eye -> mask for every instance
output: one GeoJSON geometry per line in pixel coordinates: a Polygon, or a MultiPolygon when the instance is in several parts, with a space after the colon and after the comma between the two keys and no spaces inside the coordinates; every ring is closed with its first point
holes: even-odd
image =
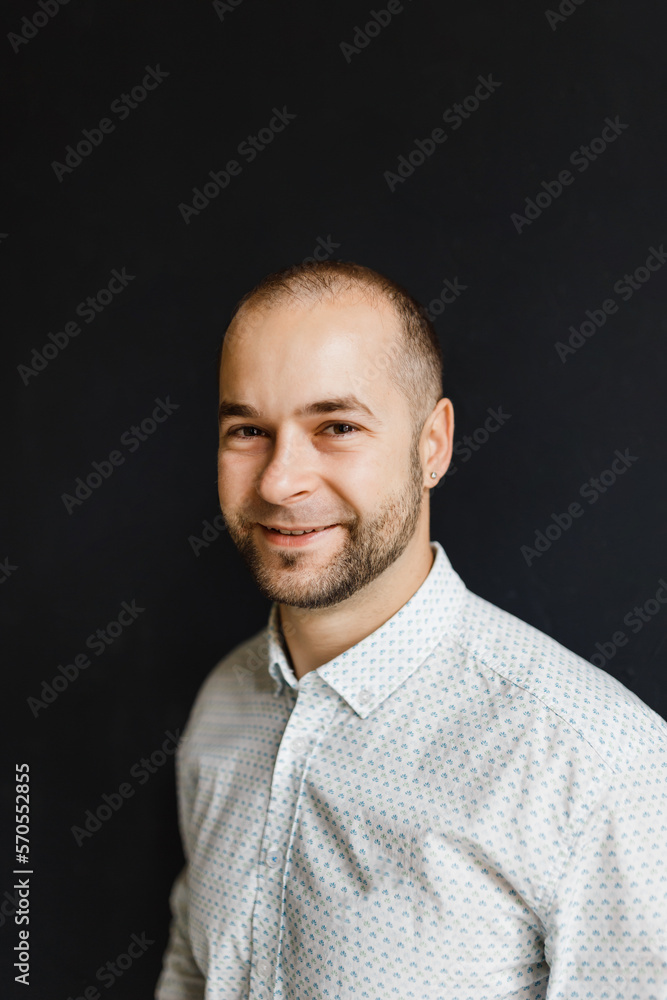
{"type": "Polygon", "coordinates": [[[230,429],[227,433],[229,437],[250,438],[258,436],[264,433],[261,429],[251,426],[243,426],[230,429]]]}
{"type": "Polygon", "coordinates": [[[329,436],[337,436],[339,437],[348,436],[352,433],[357,432],[358,428],[350,424],[342,422],[338,422],[329,425],[324,431],[333,430],[333,434],[329,436]]]}

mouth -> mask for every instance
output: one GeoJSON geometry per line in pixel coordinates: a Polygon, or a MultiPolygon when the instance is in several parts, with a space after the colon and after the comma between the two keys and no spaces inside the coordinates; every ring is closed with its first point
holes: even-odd
{"type": "Polygon", "coordinates": [[[259,524],[263,537],[272,544],[284,547],[300,547],[312,544],[335,529],[337,524],[309,527],[297,527],[285,528],[277,526],[268,526],[259,524]]]}

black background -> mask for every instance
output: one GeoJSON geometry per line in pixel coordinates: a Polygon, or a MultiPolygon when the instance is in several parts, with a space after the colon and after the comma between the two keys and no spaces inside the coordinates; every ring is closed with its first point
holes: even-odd
{"type": "Polygon", "coordinates": [[[167,936],[169,887],[182,862],[176,824],[173,756],[141,785],[130,770],[183,726],[198,686],[225,652],[264,624],[268,612],[224,532],[204,547],[195,542],[216,516],[216,352],[232,306],[264,273],[311,256],[320,239],[338,244],[333,256],[369,265],[397,279],[426,305],[439,297],[445,278],[467,287],[435,320],[445,355],[445,392],[454,401],[459,441],[483,425],[490,407],[512,416],[433,493],[433,533],[470,589],[543,630],[588,659],[620,628],[629,639],[604,666],[663,716],[667,713],[664,661],[667,611],[661,609],[634,634],[623,617],[653,597],[665,573],[664,379],[666,266],[623,303],[612,287],[667,239],[664,40],[667,19],[660,5],[586,0],[551,26],[541,3],[409,1],[357,54],[340,50],[383,4],[243,1],[234,6],[177,2],[104,4],[72,0],[15,51],[8,36],[41,9],[34,3],[4,3],[2,262],[6,338],[2,366],[4,506],[0,558],[6,561],[2,587],[6,749],[0,777],[8,825],[2,839],[2,995],[12,995],[13,764],[31,764],[31,985],[15,995],[64,1000],[97,983],[102,997],[151,998],[167,936]],[[72,319],[78,303],[107,286],[114,268],[135,277],[41,372],[24,380],[20,368],[72,319]],[[86,647],[86,639],[134,599],[143,612],[53,700],[35,712],[28,702],[86,647]],[[241,174],[186,225],[179,208],[233,157],[243,165],[241,174]],[[611,296],[620,308],[563,363],[554,346],[611,296]],[[71,830],[128,780],[136,793],[78,847],[71,830]],[[510,218],[567,167],[575,180],[520,233],[510,218]],[[439,126],[449,137],[393,191],[384,175],[439,126]],[[575,500],[584,513],[529,565],[520,550],[575,500]],[[251,163],[238,154],[238,145],[284,107],[296,117],[251,163]],[[109,989],[95,979],[97,970],[126,950],[133,932],[155,942],[109,989]],[[569,163],[570,153],[601,134],[606,117],[628,126],[583,173],[569,163]],[[618,448],[637,458],[593,505],[580,498],[580,486],[609,467],[618,448]],[[116,449],[126,461],[68,513],[62,498],[116,449]],[[116,129],[59,180],[53,166],[106,116],[116,129]],[[500,86],[455,130],[441,116],[490,74],[500,86]],[[122,121],[109,107],[157,65],[169,75],[122,121]],[[165,398],[178,407],[133,453],[119,441],[165,398]]]}

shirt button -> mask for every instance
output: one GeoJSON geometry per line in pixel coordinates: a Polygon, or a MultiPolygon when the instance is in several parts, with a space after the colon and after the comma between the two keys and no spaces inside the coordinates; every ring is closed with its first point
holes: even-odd
{"type": "Polygon", "coordinates": [[[358,698],[361,703],[364,704],[368,703],[372,698],[372,693],[368,689],[362,688],[359,693],[358,698]]]}
{"type": "Polygon", "coordinates": [[[282,854],[277,848],[273,847],[267,851],[266,860],[265,862],[268,867],[277,868],[281,864],[282,858],[282,854]]]}
{"type": "Polygon", "coordinates": [[[291,749],[295,752],[300,754],[308,751],[309,747],[309,744],[307,740],[303,738],[298,738],[293,740],[291,744],[291,749]]]}
{"type": "Polygon", "coordinates": [[[272,965],[268,960],[264,959],[260,959],[257,964],[257,970],[260,975],[264,978],[268,978],[271,974],[272,970],[272,965]]]}

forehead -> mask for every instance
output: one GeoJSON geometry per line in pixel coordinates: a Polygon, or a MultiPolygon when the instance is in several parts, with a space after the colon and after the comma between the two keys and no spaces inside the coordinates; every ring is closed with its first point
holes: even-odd
{"type": "Polygon", "coordinates": [[[395,405],[400,396],[388,374],[399,351],[400,333],[396,316],[390,303],[370,301],[357,292],[337,299],[303,303],[289,300],[240,312],[228,332],[223,345],[220,386],[221,397],[241,402],[257,402],[249,397],[261,396],[268,404],[297,407],[313,399],[354,394],[368,403],[395,405]]]}

